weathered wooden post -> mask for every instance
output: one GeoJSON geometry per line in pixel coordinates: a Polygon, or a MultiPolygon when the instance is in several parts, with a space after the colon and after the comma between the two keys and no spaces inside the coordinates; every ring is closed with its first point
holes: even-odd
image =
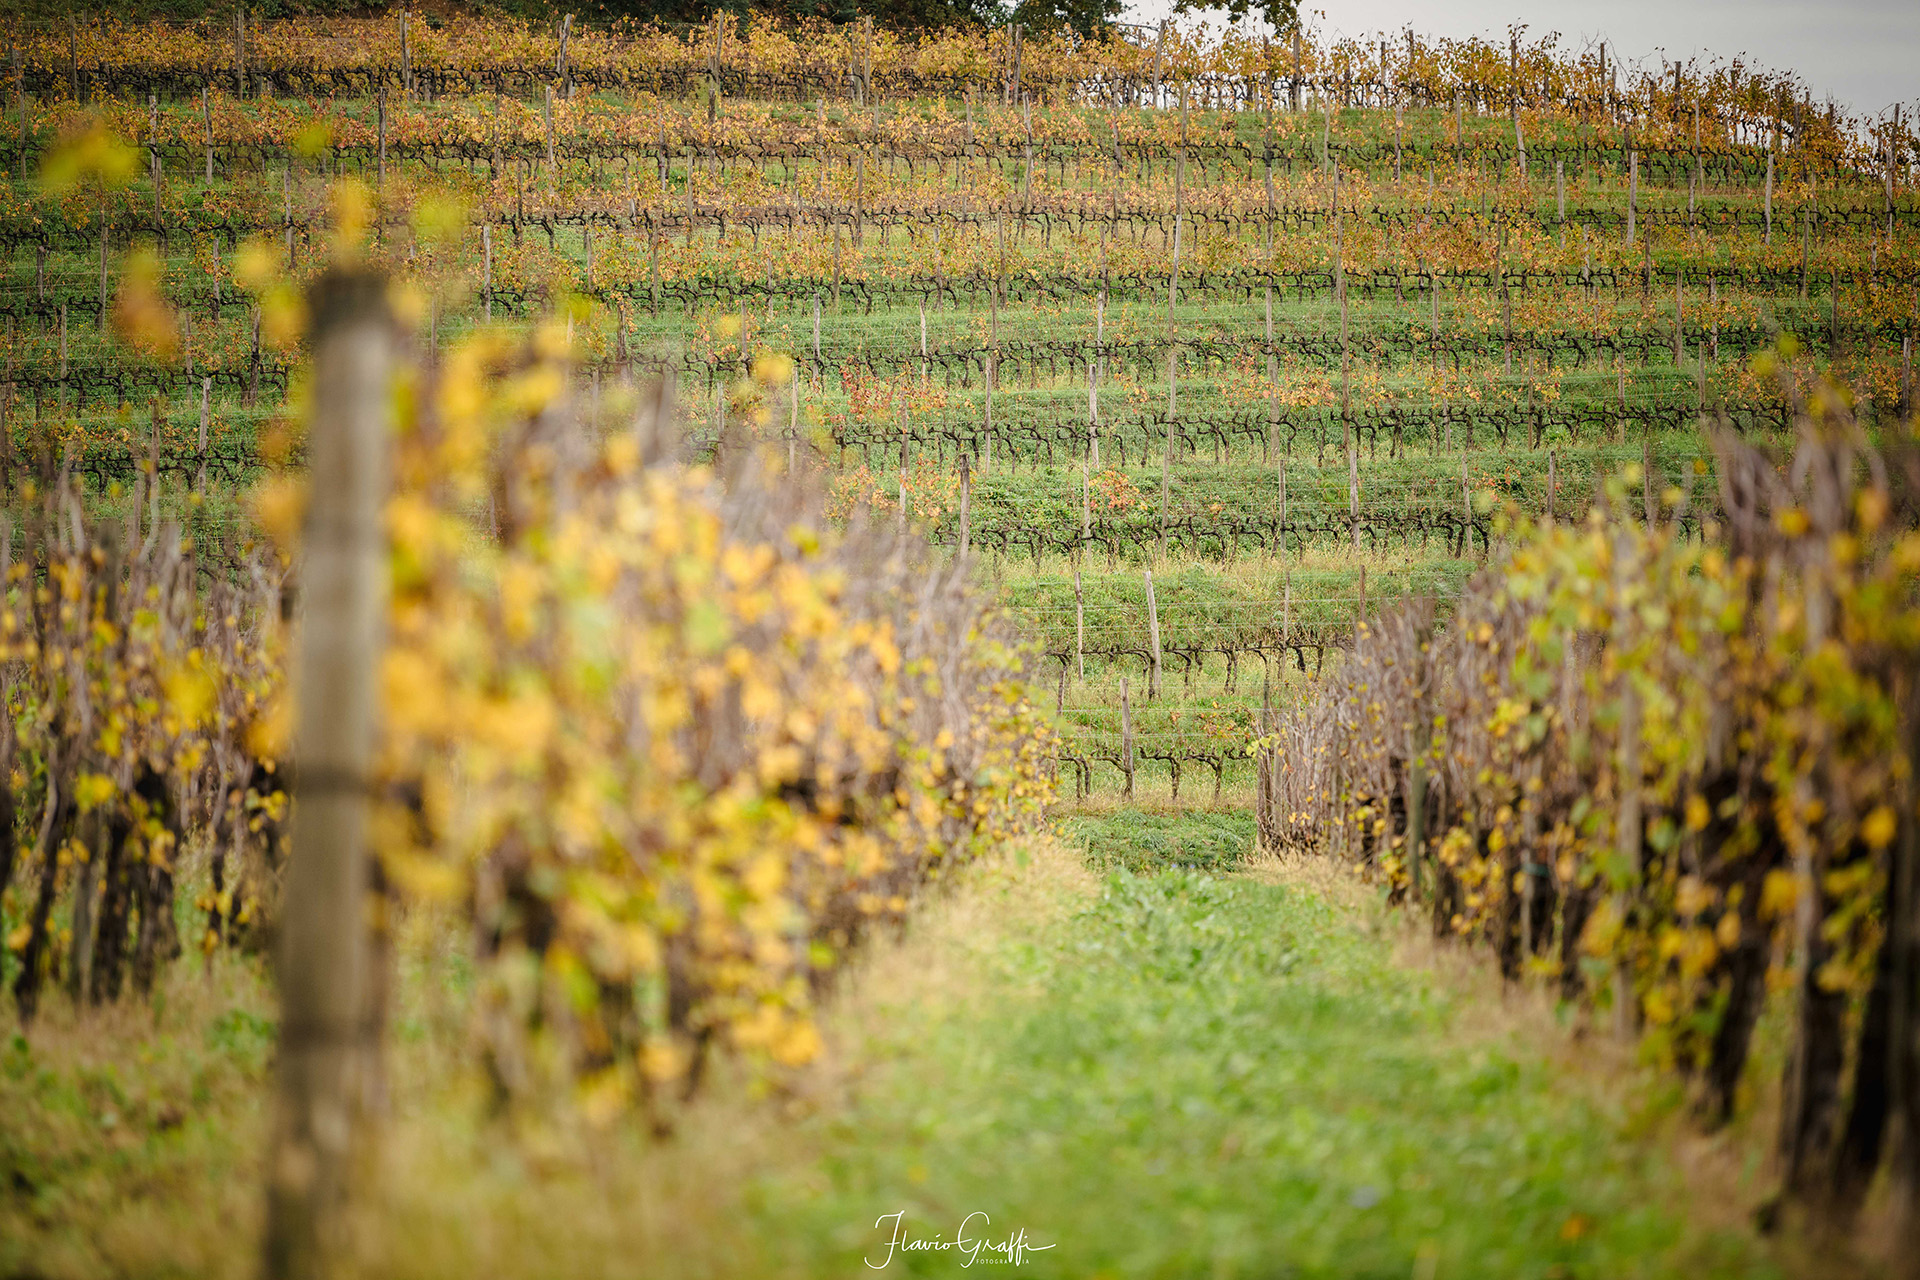
{"type": "Polygon", "coordinates": [[[377,713],[377,672],[387,604],[387,560],[381,513],[387,491],[393,357],[397,342],[382,275],[338,268],[316,282],[309,299],[313,322],[314,398],[308,445],[310,497],[303,536],[299,625],[295,637],[293,676],[295,704],[290,865],[284,891],[278,973],[281,1013],[277,1095],[268,1164],[263,1274],[271,1280],[319,1280],[334,1273],[343,1247],[344,1209],[365,1136],[367,1099],[377,1080],[380,1027],[371,1015],[373,987],[368,930],[370,780],[377,713]]]}

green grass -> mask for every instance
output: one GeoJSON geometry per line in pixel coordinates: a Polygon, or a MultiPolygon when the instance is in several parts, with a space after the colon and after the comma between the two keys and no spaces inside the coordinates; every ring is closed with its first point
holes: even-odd
{"type": "Polygon", "coordinates": [[[1124,810],[1101,815],[1085,814],[1068,819],[1062,824],[1062,836],[1070,845],[1084,850],[1089,863],[1096,867],[1142,874],[1160,870],[1183,869],[1214,871],[1236,869],[1252,851],[1255,831],[1251,812],[1189,812],[1173,815],[1124,810]]]}
{"type": "MultiPolygon", "coordinates": [[[[1146,876],[1115,870],[1076,917],[1043,937],[1007,936],[982,953],[984,988],[964,1003],[916,1006],[878,1038],[886,1069],[868,1078],[852,1109],[811,1124],[818,1158],[800,1167],[764,1171],[750,1191],[743,1231],[781,1242],[788,1275],[851,1275],[884,1256],[884,1215],[903,1212],[909,1238],[952,1240],[967,1213],[988,1213],[993,1240],[1019,1229],[1050,1250],[1029,1256],[1031,1274],[1090,1276],[1626,1276],[1766,1274],[1751,1241],[1703,1236],[1687,1227],[1677,1173],[1622,1134],[1623,1117],[1581,1100],[1525,1045],[1455,1039],[1459,1000],[1389,961],[1386,946],[1328,900],[1299,888],[1177,870],[1146,876]]],[[[888,1269],[910,1275],[950,1275],[952,1254],[899,1254],[888,1269]]],[[[1166,828],[1129,815],[1145,835],[1116,862],[1154,862],[1166,828]]]]}
{"type": "MultiPolygon", "coordinates": [[[[1701,1227],[1654,1117],[1673,1104],[1630,1081],[1601,1087],[1549,1020],[1517,1031],[1481,1009],[1490,987],[1398,964],[1393,926],[1364,892],[1190,869],[1232,867],[1248,843],[1244,815],[1114,813],[1076,818],[1056,840],[976,866],[918,912],[904,941],[878,940],[832,1000],[827,1061],[797,1077],[756,1082],[727,1067],[664,1142],[635,1118],[598,1132],[490,1119],[461,1048],[466,1026],[423,969],[403,968],[390,1059],[394,1101],[369,1222],[369,1276],[847,1277],[881,1261],[895,1212],[908,1239],[953,1241],[963,1218],[994,1242],[1024,1229],[1027,1275],[1138,1277],[1639,1277],[1773,1275],[1761,1245],[1742,1228],[1701,1227]]],[[[176,967],[159,1013],[133,1006],[77,1022],[57,1004],[32,1039],[0,1049],[0,1276],[235,1276],[252,1275],[272,1030],[263,973],[222,958],[208,975],[176,967]]],[[[953,1275],[963,1259],[948,1251],[900,1253],[885,1268],[894,1275],[953,1275]]]]}

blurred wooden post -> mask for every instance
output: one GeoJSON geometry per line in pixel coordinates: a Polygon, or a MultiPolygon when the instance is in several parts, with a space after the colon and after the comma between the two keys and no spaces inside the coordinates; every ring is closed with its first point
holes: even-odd
{"type": "Polygon", "coordinates": [[[1556,194],[1557,202],[1557,221],[1560,233],[1560,241],[1563,248],[1565,243],[1566,207],[1564,185],[1564,160],[1557,159],[1555,163],[1556,194]]]}
{"type": "Polygon", "coordinates": [[[1121,765],[1124,777],[1123,798],[1132,799],[1134,793],[1135,771],[1135,758],[1133,728],[1130,704],[1128,679],[1122,675],[1120,682],[1121,738],[1121,765]]]}
{"type": "Polygon", "coordinates": [[[1764,236],[1763,243],[1767,246],[1771,246],[1772,214],[1775,158],[1771,151],[1767,154],[1764,184],[1764,236]]]}
{"type": "MultiPolygon", "coordinates": [[[[543,85],[543,96],[542,100],[548,179],[550,191],[557,187],[557,172],[556,141],[553,108],[554,93],[553,85],[543,85]]],[[[689,170],[689,189],[691,192],[691,164],[689,170]]]]}
{"type": "Polygon", "coordinates": [[[383,276],[335,270],[316,282],[309,299],[313,323],[314,397],[309,437],[310,502],[303,534],[299,627],[295,630],[292,853],[284,890],[278,972],[281,1006],[277,1097],[269,1157],[263,1274],[270,1280],[317,1280],[335,1274],[344,1255],[344,1205],[362,1154],[368,1098],[377,1081],[379,1025],[370,1012],[373,987],[368,930],[370,785],[377,711],[377,674],[387,600],[387,555],[380,515],[387,490],[394,336],[383,276]]]}
{"type": "Polygon", "coordinates": [[[1300,30],[1296,28],[1293,34],[1293,74],[1289,82],[1289,111],[1298,112],[1301,106],[1301,86],[1303,67],[1300,30]]]}
{"type": "Polygon", "coordinates": [[[1162,662],[1161,638],[1156,599],[1151,569],[1145,570],[1145,585],[1149,617],[1151,657],[1150,679],[1148,693],[1149,699],[1158,698],[1161,692],[1162,662]]]}
{"type": "Polygon", "coordinates": [[[1557,481],[1556,466],[1556,451],[1551,449],[1548,453],[1548,477],[1546,507],[1546,517],[1549,524],[1556,520],[1557,481]]]}

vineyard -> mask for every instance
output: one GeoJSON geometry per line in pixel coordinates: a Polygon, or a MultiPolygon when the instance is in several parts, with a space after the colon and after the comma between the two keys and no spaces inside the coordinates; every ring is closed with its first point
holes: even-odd
{"type": "Polygon", "coordinates": [[[0,664],[7,672],[0,972],[24,1021],[59,987],[93,1004],[151,989],[170,958],[275,945],[302,782],[293,670],[334,648],[379,645],[379,732],[365,761],[380,901],[457,920],[478,939],[480,1051],[496,1096],[518,1106],[567,1092],[597,1115],[637,1108],[664,1126],[723,1046],[778,1072],[817,1055],[813,1002],[842,955],[953,867],[1061,806],[1252,808],[1263,849],[1335,852],[1448,933],[1486,942],[1506,977],[1549,985],[1686,1076],[1712,1121],[1730,1119],[1768,993],[1795,992],[1784,1149],[1790,1199],[1859,1204],[1910,1096],[1915,738],[1914,339],[1920,328],[1920,141],[1907,117],[1848,118],[1790,75],[1725,61],[1623,66],[1604,43],[1255,39],[1236,31],[928,34],[721,20],[701,28],[542,26],[416,14],[261,22],[243,11],[180,27],[87,20],[12,31],[0,82],[0,664]],[[350,312],[391,335],[391,490],[333,518],[386,528],[391,623],[323,642],[304,624],[317,505],[359,473],[317,427],[344,394],[322,368],[332,324],[350,312]]]}

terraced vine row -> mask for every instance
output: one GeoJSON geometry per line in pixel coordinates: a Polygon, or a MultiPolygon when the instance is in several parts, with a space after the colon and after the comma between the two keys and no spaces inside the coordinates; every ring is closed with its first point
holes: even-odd
{"type": "Polygon", "coordinates": [[[243,556],[247,524],[231,494],[293,448],[270,424],[292,384],[265,268],[299,277],[326,256],[327,194],[344,176],[364,183],[375,256],[418,284],[408,305],[420,344],[433,351],[483,322],[516,324],[563,299],[576,319],[577,366],[597,398],[663,365],[676,371],[696,450],[722,447],[734,393],[763,349],[794,355],[798,412],[764,429],[772,444],[831,472],[839,512],[871,507],[980,555],[1045,655],[1079,784],[1144,786],[1127,750],[1173,782],[1182,765],[1224,789],[1252,783],[1244,748],[1263,704],[1293,700],[1383,599],[1451,596],[1494,539],[1497,505],[1578,517],[1607,473],[1639,464],[1645,498],[1697,536],[1716,481],[1694,425],[1705,415],[1760,440],[1788,430],[1787,400],[1750,362],[1790,338],[1796,369],[1847,378],[1871,423],[1910,403],[1917,288],[1911,123],[1819,113],[1793,79],[1730,63],[1623,76],[1603,48],[1421,42],[1272,42],[1175,32],[1102,41],[947,35],[916,43],[862,30],[486,28],[395,17],[364,21],[18,31],[0,137],[0,235],[9,483],[58,470],[161,495],[205,547],[243,556]],[[133,140],[126,185],[110,198],[35,194],[41,158],[91,120],[133,140]],[[181,361],[141,360],[100,335],[133,282],[181,312],[181,361]]]}

